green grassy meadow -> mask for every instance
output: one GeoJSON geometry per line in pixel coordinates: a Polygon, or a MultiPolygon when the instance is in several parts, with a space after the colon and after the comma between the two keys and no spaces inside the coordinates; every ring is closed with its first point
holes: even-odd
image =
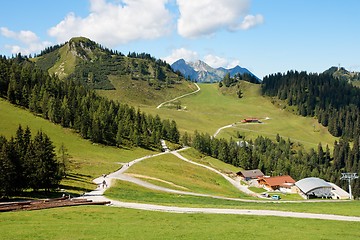
{"type": "Polygon", "coordinates": [[[158,90],[154,90],[154,87],[150,87],[147,81],[141,80],[132,80],[130,76],[124,76],[120,77],[116,76],[109,76],[110,81],[117,90],[96,90],[99,94],[110,99],[131,105],[135,107],[153,106],[154,108],[161,103],[168,100],[193,91],[197,89],[195,85],[189,82],[185,81],[181,81],[164,88],[158,90]]]}
{"type": "Polygon", "coordinates": [[[125,102],[139,108],[143,111],[155,115],[157,114],[163,118],[174,119],[177,123],[179,129],[182,133],[186,131],[191,134],[196,130],[213,135],[218,128],[234,123],[233,127],[222,130],[217,137],[222,138],[237,138],[237,131],[247,139],[254,139],[260,135],[275,139],[276,134],[302,144],[308,148],[316,148],[321,141],[324,148],[327,144],[331,148],[337,138],[333,137],[326,128],[320,125],[315,118],[304,117],[294,114],[293,109],[286,110],[284,104],[278,102],[272,103],[272,99],[260,95],[260,85],[251,84],[246,82],[240,83],[243,93],[243,98],[239,99],[232,88],[219,90],[218,84],[199,84],[201,91],[197,93],[178,100],[177,101],[181,106],[181,110],[164,107],[157,109],[156,106],[162,102],[181,95],[189,91],[189,89],[196,90],[195,86],[190,83],[184,84],[175,84],[175,88],[164,89],[156,91],[150,90],[146,86],[146,81],[136,81],[129,79],[123,79],[111,77],[111,81],[117,90],[98,90],[100,94],[114,100],[125,102]],[[241,120],[251,117],[257,118],[264,122],[261,124],[242,124],[241,120]]]}
{"type": "MultiPolygon", "coordinates": [[[[165,154],[155,157],[146,159],[129,168],[126,173],[144,175],[148,177],[152,177],[154,179],[160,179],[169,182],[170,184],[152,180],[151,183],[173,189],[182,190],[199,193],[231,197],[248,197],[248,196],[240,192],[221,176],[202,167],[190,164],[182,160],[171,154],[165,154]],[[174,187],[173,184],[181,187],[184,189],[179,189],[178,187],[174,187]]],[[[146,177],[143,181],[149,181],[146,177]]]]}
{"type": "MultiPolygon", "coordinates": [[[[0,214],[0,225],[1,239],[127,239],[227,239],[241,237],[245,239],[277,239],[281,238],[304,239],[359,239],[360,235],[357,222],[347,222],[323,220],[233,215],[163,213],[102,206],[84,206],[31,211],[6,212],[0,214]]],[[[220,92],[215,84],[209,85],[203,84],[199,93],[181,100],[181,105],[186,107],[187,111],[178,111],[165,108],[157,109],[155,100],[151,106],[143,105],[141,110],[176,120],[181,131],[191,132],[196,129],[213,134],[219,127],[237,122],[246,117],[270,118],[263,124],[247,125],[236,124],[233,128],[225,130],[218,136],[228,138],[234,135],[236,131],[243,131],[249,139],[260,131],[262,135],[268,133],[270,137],[278,132],[280,135],[303,141],[304,145],[311,147],[321,141],[325,145],[328,141],[330,146],[335,138],[315,124],[315,129],[321,129],[309,133],[308,124],[312,130],[315,120],[294,115],[271,104],[270,100],[258,96],[259,87],[255,85],[248,85],[244,90],[244,99],[238,99],[227,93],[220,92]]],[[[63,128],[0,99],[0,134],[9,137],[14,134],[19,124],[30,127],[34,135],[39,128],[51,138],[57,148],[64,144],[70,156],[70,172],[68,178],[63,181],[61,187],[72,193],[78,193],[93,190],[95,186],[90,182],[101,174],[114,172],[121,164],[155,152],[138,148],[122,149],[95,144],[83,139],[72,130],[63,128]]],[[[299,202],[285,203],[281,200],[277,202],[244,202],[206,197],[200,197],[166,193],[147,189],[128,182],[116,181],[113,187],[106,191],[105,195],[112,199],[124,201],[178,206],[253,209],[261,209],[360,216],[360,201],[324,202],[299,202]]],[[[253,199],[241,193],[220,176],[201,167],[187,163],[170,154],[160,156],[147,159],[131,167],[127,173],[143,175],[153,179],[142,179],[161,186],[176,189],[228,197],[253,199]]],[[[189,149],[180,153],[191,160],[216,168],[221,172],[234,173],[240,169],[203,155],[193,149],[189,149]]]]}
{"type": "Polygon", "coordinates": [[[70,239],[185,239],[233,239],[241,237],[243,239],[281,239],[285,238],[298,239],[359,239],[358,222],[346,222],[321,220],[272,217],[268,217],[233,215],[196,214],[181,214],[143,211],[128,209],[97,206],[89,207],[75,207],[26,212],[9,212],[0,214],[0,230],[2,239],[42,239],[46,240],[51,239],[55,240],[70,239]]]}
{"type": "Polygon", "coordinates": [[[213,168],[216,169],[221,172],[229,174],[233,174],[238,172],[242,170],[242,169],[226,163],[222,161],[203,154],[193,148],[189,148],[189,149],[178,152],[183,156],[190,160],[213,168]]]}
{"type": "Polygon", "coordinates": [[[291,202],[273,201],[247,202],[214,198],[210,197],[202,197],[186,195],[175,194],[152,190],[127,182],[119,180],[115,182],[114,186],[105,192],[105,195],[111,199],[127,202],[133,202],[155,204],[162,205],[188,207],[219,208],[250,209],[274,210],[300,212],[331,214],[353,216],[360,216],[360,201],[356,201],[324,202],[320,200],[316,202],[299,202],[295,201],[291,202]]]}
{"type": "Polygon", "coordinates": [[[178,110],[166,108],[157,109],[153,106],[143,106],[141,110],[154,114],[158,114],[164,118],[175,119],[181,132],[187,132],[192,134],[196,130],[209,133],[211,135],[215,133],[218,128],[232,124],[235,126],[223,130],[217,137],[230,139],[228,138],[232,137],[236,140],[236,131],[240,132],[247,139],[253,139],[260,135],[269,137],[275,139],[277,133],[284,138],[289,138],[296,142],[299,142],[308,148],[316,148],[320,141],[324,147],[327,143],[331,147],[336,139],[322,126],[313,118],[299,116],[290,111],[284,110],[282,106],[271,103],[271,99],[261,96],[260,91],[260,85],[256,85],[245,82],[242,82],[243,98],[239,99],[230,91],[220,91],[217,84],[199,84],[201,91],[196,94],[180,99],[182,108],[186,107],[186,110],[178,110]],[[246,124],[240,123],[242,119],[251,117],[257,118],[264,122],[261,124],[246,124]]]}
{"type": "Polygon", "coordinates": [[[62,182],[63,188],[71,192],[80,193],[86,191],[93,190],[95,186],[92,184],[92,180],[97,177],[114,171],[122,166],[118,163],[128,162],[135,159],[149,154],[154,152],[139,148],[123,149],[95,144],[82,138],[72,130],[63,128],[39,117],[35,116],[31,113],[23,109],[14,106],[0,98],[0,111],[1,115],[0,122],[0,134],[9,137],[14,136],[17,129],[20,123],[24,127],[29,126],[34,136],[40,129],[49,136],[57,148],[63,144],[67,148],[70,159],[70,169],[69,176],[62,182]]]}

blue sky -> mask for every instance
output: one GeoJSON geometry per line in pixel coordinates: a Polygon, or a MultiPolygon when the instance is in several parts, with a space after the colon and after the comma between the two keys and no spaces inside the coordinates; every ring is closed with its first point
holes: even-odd
{"type": "Polygon", "coordinates": [[[23,0],[2,1],[0,12],[0,54],[9,56],[20,51],[24,54],[38,53],[47,46],[64,42],[75,36],[85,36],[105,46],[125,53],[132,52],[145,52],[169,62],[182,58],[188,61],[203,60],[213,67],[233,67],[238,64],[249,69],[260,78],[268,74],[293,70],[313,72],[321,72],[332,66],[340,65],[352,71],[360,71],[360,33],[359,29],[360,17],[360,1],[356,0],[245,0],[94,0],[39,0],[33,1],[23,0]]]}

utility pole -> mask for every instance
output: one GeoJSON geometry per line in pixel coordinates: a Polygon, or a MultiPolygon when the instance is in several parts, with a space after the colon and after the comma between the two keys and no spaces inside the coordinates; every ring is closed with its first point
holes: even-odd
{"type": "Polygon", "coordinates": [[[357,173],[341,173],[342,175],[343,176],[339,179],[344,180],[348,180],[349,186],[349,190],[350,200],[354,199],[352,197],[351,185],[351,181],[358,178],[358,177],[357,173]]]}

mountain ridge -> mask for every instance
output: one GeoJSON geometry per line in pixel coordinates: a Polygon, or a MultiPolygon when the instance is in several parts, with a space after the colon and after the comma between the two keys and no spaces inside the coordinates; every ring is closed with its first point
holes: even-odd
{"type": "Polygon", "coordinates": [[[199,60],[192,62],[187,62],[183,59],[178,59],[180,60],[175,61],[171,66],[174,71],[179,71],[184,77],[197,82],[206,82],[210,83],[222,81],[223,78],[228,72],[232,78],[234,76],[237,74],[243,75],[244,74],[248,74],[255,77],[260,81],[260,79],[247,69],[243,68],[238,65],[233,68],[227,69],[223,67],[215,68],[209,66],[206,62],[199,60]]]}
{"type": "Polygon", "coordinates": [[[85,37],[74,37],[67,42],[47,48],[32,60],[38,66],[45,71],[55,75],[62,79],[69,78],[76,79],[94,89],[114,90],[115,88],[109,77],[115,76],[132,80],[140,80],[148,83],[148,87],[157,90],[169,87],[184,80],[184,78],[173,71],[170,65],[161,59],[157,59],[146,53],[130,53],[126,56],[120,52],[106,48],[95,42],[85,37]]]}
{"type": "Polygon", "coordinates": [[[327,74],[331,75],[335,78],[341,80],[347,81],[349,82],[360,81],[360,73],[358,72],[353,71],[349,71],[343,67],[337,67],[333,66],[323,72],[323,74],[327,74]]]}

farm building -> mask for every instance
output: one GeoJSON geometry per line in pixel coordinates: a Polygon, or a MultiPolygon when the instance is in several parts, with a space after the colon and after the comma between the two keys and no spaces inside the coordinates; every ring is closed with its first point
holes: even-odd
{"type": "Polygon", "coordinates": [[[241,177],[246,181],[263,177],[264,175],[261,170],[257,169],[253,169],[255,170],[243,170],[238,172],[237,175],[241,177]]]}
{"type": "Polygon", "coordinates": [[[322,179],[313,177],[308,177],[310,178],[305,178],[298,181],[294,184],[299,188],[301,194],[305,195],[308,198],[318,197],[321,198],[327,198],[332,196],[332,186],[328,183],[322,179]]]}
{"type": "Polygon", "coordinates": [[[289,192],[291,192],[291,190],[295,183],[295,181],[292,177],[288,175],[283,175],[285,176],[266,177],[260,178],[258,181],[259,185],[265,187],[266,189],[273,190],[279,190],[289,192]]]}
{"type": "Polygon", "coordinates": [[[248,118],[244,119],[240,122],[245,123],[261,123],[261,121],[259,119],[255,118],[248,118]]]}

